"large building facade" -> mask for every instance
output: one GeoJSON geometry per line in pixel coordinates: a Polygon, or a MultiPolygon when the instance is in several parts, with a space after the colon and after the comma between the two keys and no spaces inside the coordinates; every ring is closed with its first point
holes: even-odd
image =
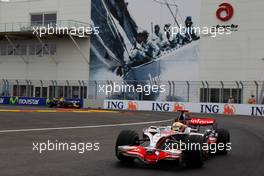
{"type": "MultiPolygon", "coordinates": [[[[14,80],[13,85],[8,87],[9,94],[21,96],[34,96],[47,97],[51,96],[82,97],[87,98],[89,89],[88,83],[90,76],[90,58],[91,42],[89,36],[83,38],[66,35],[50,35],[40,38],[32,34],[31,27],[35,25],[46,25],[50,23],[69,27],[69,28],[80,25],[91,25],[91,17],[92,1],[88,0],[80,0],[76,1],[68,0],[11,0],[9,1],[0,1],[0,78],[7,80],[14,80]],[[31,80],[32,82],[18,82],[15,80],[31,80]]],[[[193,96],[197,96],[194,100],[217,102],[225,102],[231,94],[237,98],[237,102],[242,103],[252,94],[256,95],[259,100],[264,99],[262,94],[264,91],[262,83],[264,72],[264,55],[262,42],[264,42],[264,23],[261,21],[264,15],[262,8],[264,5],[264,1],[260,0],[229,0],[225,1],[219,0],[214,1],[208,0],[201,0],[200,13],[200,27],[208,27],[219,26],[232,27],[232,35],[219,35],[215,38],[204,35],[201,36],[199,58],[199,81],[201,81],[199,93],[195,92],[193,96]],[[224,11],[217,15],[217,11],[221,8],[220,5],[226,2],[232,7],[232,15],[229,20],[219,18],[228,16],[230,11],[224,11]],[[251,82],[252,88],[245,89],[247,82],[251,82]],[[209,81],[214,81],[213,85],[209,81]]],[[[114,17],[119,20],[121,27],[123,18],[120,14],[125,12],[118,7],[116,10],[120,10],[115,14],[111,8],[114,17]]],[[[99,12],[110,13],[95,6],[99,17],[108,23],[109,18],[104,18],[99,12]]],[[[123,25],[127,28],[134,25],[129,18],[123,25]]],[[[110,0],[106,3],[113,5],[115,0],[110,0]]],[[[107,54],[103,53],[98,54],[93,52],[101,57],[107,54]]],[[[8,94],[3,90],[0,89],[4,96],[8,94]]],[[[129,5],[130,0],[126,0],[124,4],[129,5]]],[[[114,32],[114,27],[110,27],[109,30],[114,32]]],[[[101,47],[104,44],[101,43],[97,46],[101,47]]],[[[122,7],[122,3],[116,4],[122,7]]],[[[186,64],[186,69],[182,70],[187,70],[188,64],[186,64]]]]}

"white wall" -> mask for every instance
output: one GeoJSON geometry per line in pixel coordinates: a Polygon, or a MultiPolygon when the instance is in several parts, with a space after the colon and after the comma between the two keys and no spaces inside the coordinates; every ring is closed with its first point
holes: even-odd
{"type": "Polygon", "coordinates": [[[240,80],[245,81],[260,80],[264,80],[264,59],[264,49],[263,45],[264,41],[264,26],[263,19],[264,13],[263,9],[264,5],[264,0],[225,0],[227,1],[219,0],[202,0],[201,21],[201,25],[210,27],[218,24],[223,25],[234,24],[239,25],[238,32],[234,32],[231,36],[222,36],[215,38],[203,37],[201,41],[201,52],[200,75],[200,80],[220,80],[227,81],[240,80]],[[216,18],[216,11],[219,5],[224,2],[227,2],[233,5],[234,9],[234,16],[230,21],[222,22],[216,18]]]}
{"type": "MultiPolygon", "coordinates": [[[[46,80],[88,80],[89,72],[89,66],[79,52],[69,37],[68,39],[58,39],[48,41],[51,43],[56,43],[57,47],[57,54],[53,57],[58,61],[58,65],[54,62],[52,57],[47,55],[43,57],[35,56],[30,56],[24,58],[29,61],[29,64],[25,64],[20,56],[0,56],[0,77],[6,79],[17,79],[46,80]]],[[[89,58],[89,39],[78,39],[78,42],[81,47],[81,49],[87,58],[89,58]]],[[[35,43],[38,42],[36,39],[35,43]]]]}
{"type": "Polygon", "coordinates": [[[91,1],[89,0],[36,0],[30,1],[24,0],[21,2],[11,2],[14,1],[18,1],[16,0],[10,0],[10,2],[6,3],[0,3],[0,21],[1,23],[24,22],[30,22],[30,13],[47,12],[57,12],[58,18],[58,20],[75,20],[88,23],[89,21],[90,23],[90,17],[91,1]]]}
{"type": "MultiPolygon", "coordinates": [[[[59,64],[57,65],[53,62],[50,56],[41,57],[35,56],[29,56],[25,58],[29,60],[29,64],[25,64],[20,56],[0,56],[0,78],[9,79],[22,79],[45,80],[88,80],[89,76],[89,65],[84,60],[84,59],[69,37],[64,39],[50,40],[47,42],[56,43],[57,47],[57,53],[54,57],[58,60],[59,64]]],[[[91,5],[90,7],[91,0],[80,0],[76,1],[70,0],[35,0],[37,1],[2,3],[0,3],[0,23],[7,23],[30,22],[30,13],[49,12],[57,12],[57,20],[74,20],[86,23],[90,23],[90,13],[91,5]]],[[[79,45],[86,58],[90,57],[90,39],[76,39],[79,45]]],[[[2,43],[8,41],[0,41],[2,43]]],[[[35,43],[38,42],[36,38],[35,43]]]]}

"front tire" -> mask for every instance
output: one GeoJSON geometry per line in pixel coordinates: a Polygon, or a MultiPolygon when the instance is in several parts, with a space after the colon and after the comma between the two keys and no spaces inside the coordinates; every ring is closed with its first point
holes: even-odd
{"type": "Polygon", "coordinates": [[[139,145],[139,136],[135,131],[127,130],[123,130],[119,135],[116,142],[115,151],[116,157],[122,162],[133,162],[135,158],[124,156],[123,154],[119,153],[118,148],[119,146],[123,146],[128,145],[128,146],[139,145]]]}
{"type": "Polygon", "coordinates": [[[184,161],[187,167],[190,168],[200,168],[203,166],[204,162],[204,160],[202,148],[204,139],[203,136],[198,135],[194,135],[192,136],[188,136],[188,138],[186,140],[186,144],[189,146],[193,146],[195,145],[197,147],[192,147],[187,149],[183,152],[184,156],[184,161]]]}

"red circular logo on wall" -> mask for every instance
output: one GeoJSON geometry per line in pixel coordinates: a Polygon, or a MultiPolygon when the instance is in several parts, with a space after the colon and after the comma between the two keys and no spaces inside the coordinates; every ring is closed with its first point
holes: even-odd
{"type": "Polygon", "coordinates": [[[234,13],[234,9],[232,5],[228,3],[223,3],[219,5],[219,8],[216,13],[217,18],[222,21],[227,21],[231,19],[233,17],[234,13]]]}

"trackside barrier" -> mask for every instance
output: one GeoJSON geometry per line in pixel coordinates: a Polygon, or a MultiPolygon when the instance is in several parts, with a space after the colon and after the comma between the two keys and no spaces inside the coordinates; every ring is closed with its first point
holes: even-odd
{"type": "MultiPolygon", "coordinates": [[[[45,98],[38,98],[20,97],[0,97],[0,105],[8,105],[25,106],[39,106],[39,107],[43,106],[47,106],[47,103],[49,99],[45,98]]],[[[83,107],[83,100],[81,99],[65,99],[66,101],[73,102],[77,103],[76,102],[80,103],[81,107],[83,107]]]]}
{"type": "Polygon", "coordinates": [[[174,102],[165,102],[143,101],[133,101],[105,100],[104,103],[104,109],[115,110],[124,110],[145,111],[168,112],[176,112],[180,110],[189,110],[190,112],[199,113],[217,114],[234,115],[242,115],[255,116],[264,117],[264,105],[259,105],[237,104],[230,104],[208,103],[196,103],[174,102]]]}
{"type": "Polygon", "coordinates": [[[12,105],[27,106],[25,105],[30,106],[46,106],[47,99],[45,98],[36,98],[20,97],[0,97],[0,104],[5,105],[12,105]]]}
{"type": "Polygon", "coordinates": [[[88,108],[97,109],[103,109],[104,100],[100,99],[84,99],[83,102],[83,108],[87,108],[90,109],[88,108]]]}

